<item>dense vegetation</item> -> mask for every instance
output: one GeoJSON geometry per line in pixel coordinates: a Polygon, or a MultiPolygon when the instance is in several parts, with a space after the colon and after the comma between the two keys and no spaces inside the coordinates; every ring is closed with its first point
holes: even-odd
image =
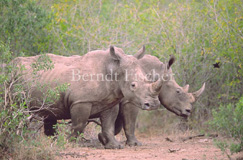
{"type": "MultiPolygon", "coordinates": [[[[165,62],[172,53],[178,59],[173,67],[177,82],[182,86],[189,83],[191,92],[201,87],[202,83],[206,81],[206,90],[198,101],[194,106],[195,109],[191,118],[191,127],[203,126],[204,122],[215,116],[215,120],[213,124],[221,122],[219,119],[226,116],[223,111],[227,111],[227,103],[231,110],[236,109],[240,114],[233,114],[229,116],[233,119],[237,116],[242,119],[242,101],[238,102],[242,96],[243,90],[243,71],[242,67],[243,57],[243,4],[242,0],[176,0],[172,1],[168,0],[157,0],[147,1],[131,0],[127,1],[121,0],[91,0],[87,1],[81,0],[44,0],[40,1],[32,0],[0,0],[0,64],[7,64],[12,59],[19,56],[28,56],[37,55],[43,53],[52,53],[62,55],[84,54],[91,50],[108,48],[110,44],[123,48],[127,54],[134,54],[142,45],[146,45],[146,53],[156,56],[165,62]],[[219,110],[221,114],[212,114],[212,110],[219,110]]],[[[24,129],[23,119],[29,116],[26,112],[21,112],[26,109],[27,101],[21,95],[23,88],[19,85],[15,84],[15,91],[11,90],[13,86],[8,86],[13,82],[12,75],[14,68],[3,69],[2,66],[0,71],[6,73],[0,75],[0,106],[1,148],[7,147],[3,143],[6,137],[18,135],[23,136],[22,131],[20,135],[20,128],[24,129]],[[9,93],[15,93],[11,99],[9,93]]],[[[152,114],[159,120],[168,113],[152,113],[142,113],[148,116],[152,114]]],[[[242,146],[242,127],[239,133],[241,136],[241,148],[242,146]]],[[[220,130],[225,128],[221,126],[220,130]]]]}

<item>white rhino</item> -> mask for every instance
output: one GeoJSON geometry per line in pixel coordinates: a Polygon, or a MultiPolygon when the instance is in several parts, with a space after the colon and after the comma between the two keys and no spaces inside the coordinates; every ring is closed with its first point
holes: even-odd
{"type": "MultiPolygon", "coordinates": [[[[82,56],[77,56],[65,57],[52,54],[48,54],[54,65],[54,69],[43,71],[37,71],[38,78],[31,87],[31,100],[30,105],[31,111],[39,116],[44,118],[44,131],[46,135],[54,135],[55,131],[52,127],[61,119],[72,119],[72,132],[70,137],[77,137],[79,133],[83,132],[86,123],[89,118],[101,117],[100,115],[103,111],[115,106],[125,97],[130,103],[143,109],[157,108],[160,104],[158,98],[159,91],[162,85],[162,81],[157,81],[153,83],[146,81],[145,74],[138,61],[140,59],[144,56],[144,47],[134,56],[126,55],[122,49],[111,46],[110,48],[104,51],[102,50],[98,50],[90,52],[82,56]],[[53,103],[43,103],[43,100],[47,93],[47,88],[52,89],[64,84],[67,84],[67,89],[59,92],[53,103]]],[[[13,60],[13,63],[18,65],[23,64],[26,68],[24,79],[26,81],[31,80],[30,75],[34,72],[31,66],[37,61],[40,56],[34,56],[30,57],[19,57],[13,60]]]]}

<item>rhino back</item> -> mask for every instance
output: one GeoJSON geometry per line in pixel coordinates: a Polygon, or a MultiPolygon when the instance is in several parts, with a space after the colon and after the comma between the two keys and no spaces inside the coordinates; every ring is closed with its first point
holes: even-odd
{"type": "MultiPolygon", "coordinates": [[[[99,80],[94,76],[98,74],[102,75],[106,75],[107,71],[106,66],[113,62],[108,52],[109,51],[102,51],[98,50],[94,51],[88,53],[83,56],[74,56],[68,57],[60,56],[52,54],[47,54],[51,59],[55,67],[51,70],[43,71],[38,72],[39,76],[38,81],[41,83],[48,83],[53,89],[59,84],[69,84],[69,89],[65,92],[64,96],[68,97],[69,103],[76,101],[89,102],[102,102],[105,98],[105,102],[109,103],[108,98],[112,101],[115,97],[109,95],[116,90],[116,85],[114,85],[110,82],[99,80]],[[87,81],[87,76],[93,76],[93,79],[88,79],[87,81]],[[84,75],[87,75],[85,81],[83,78],[84,75]],[[74,81],[74,75],[76,79],[74,81]]],[[[30,76],[28,75],[32,73],[31,63],[35,63],[39,56],[34,56],[32,57],[19,57],[14,60],[14,62],[20,64],[25,65],[27,74],[23,77],[26,81],[30,76]]],[[[34,89],[33,97],[40,97],[40,93],[34,89]]],[[[59,99],[64,99],[63,97],[59,99]]]]}
{"type": "Polygon", "coordinates": [[[142,59],[139,60],[140,65],[141,65],[146,73],[147,74],[151,73],[152,70],[155,70],[156,73],[160,74],[163,66],[163,64],[157,57],[149,55],[145,55],[142,59]]]}

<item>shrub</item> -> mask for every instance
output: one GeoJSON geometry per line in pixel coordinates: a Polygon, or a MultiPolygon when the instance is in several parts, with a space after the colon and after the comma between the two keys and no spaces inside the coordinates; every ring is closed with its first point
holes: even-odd
{"type": "Polygon", "coordinates": [[[217,131],[226,136],[233,138],[234,142],[233,141],[230,145],[226,142],[218,142],[217,145],[223,152],[227,148],[229,148],[232,154],[238,152],[243,151],[243,102],[243,98],[242,96],[238,103],[234,104],[222,105],[219,108],[219,110],[213,110],[213,119],[210,123],[211,126],[217,131]]]}
{"type": "MultiPolygon", "coordinates": [[[[11,63],[11,59],[13,58],[12,53],[8,44],[5,44],[0,41],[0,62],[1,66],[0,71],[0,132],[0,159],[7,159],[11,158],[16,159],[45,159],[52,159],[52,151],[47,149],[50,147],[45,148],[47,144],[45,144],[45,140],[34,139],[31,132],[28,128],[30,121],[29,121],[31,116],[28,105],[31,99],[29,92],[30,92],[30,88],[28,88],[30,81],[23,81],[22,79],[25,75],[24,73],[25,67],[20,65],[20,66],[11,63]]],[[[37,72],[42,70],[46,70],[52,68],[52,63],[48,56],[43,55],[38,58],[36,63],[33,63],[32,68],[34,70],[37,72]]],[[[51,96],[61,90],[61,91],[66,88],[62,86],[58,86],[57,89],[53,89],[51,93],[46,98],[52,98],[51,96]]],[[[35,73],[33,73],[33,77],[35,77],[35,73]]],[[[53,146],[52,144],[49,145],[53,146]]]]}
{"type": "Polygon", "coordinates": [[[52,49],[52,44],[53,34],[49,32],[49,26],[51,23],[52,18],[52,14],[46,10],[34,0],[0,0],[0,29],[1,27],[0,34],[0,40],[5,42],[10,41],[11,50],[15,56],[19,55],[24,53],[30,55],[35,55],[41,52],[50,52],[52,49]]]}
{"type": "MultiPolygon", "coordinates": [[[[26,128],[25,121],[29,115],[26,111],[26,101],[27,99],[24,94],[22,85],[21,84],[17,82],[20,75],[17,75],[16,73],[18,69],[22,70],[12,65],[6,65],[5,67],[1,67],[0,70],[0,83],[2,84],[0,87],[0,142],[1,150],[7,150],[11,148],[12,142],[16,141],[22,137],[24,132],[26,131],[25,128],[26,128]]],[[[9,46],[2,43],[1,42],[0,47],[1,59],[8,63],[9,61],[10,63],[12,53],[10,51],[9,46]]],[[[3,64],[2,60],[0,63],[3,64]]]]}

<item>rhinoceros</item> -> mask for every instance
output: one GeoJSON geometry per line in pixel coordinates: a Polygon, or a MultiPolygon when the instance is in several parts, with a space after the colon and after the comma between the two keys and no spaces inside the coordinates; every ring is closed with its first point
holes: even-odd
{"type": "MultiPolygon", "coordinates": [[[[172,71],[171,66],[175,61],[174,55],[171,57],[168,63],[164,64],[157,58],[153,56],[149,55],[145,55],[144,58],[139,60],[140,65],[144,68],[144,71],[148,74],[155,72],[154,76],[159,75],[163,82],[162,86],[160,90],[159,97],[160,102],[165,108],[179,116],[186,117],[190,115],[192,108],[192,103],[196,101],[196,100],[203,92],[205,88],[205,82],[203,85],[198,91],[192,93],[188,93],[189,85],[182,87],[177,84],[173,76],[173,72],[172,71]]],[[[112,144],[117,144],[117,143],[112,136],[112,131],[115,135],[120,132],[123,127],[124,129],[126,138],[127,138],[126,144],[130,146],[143,145],[136,138],[134,133],[135,129],[135,125],[139,109],[124,98],[119,104],[112,108],[103,112],[107,119],[101,119],[102,125],[102,132],[98,136],[100,141],[103,145],[108,146],[112,144]],[[107,116],[108,115],[111,117],[107,118],[107,116]]]]}
{"type": "MultiPolygon", "coordinates": [[[[100,117],[100,114],[105,110],[115,106],[117,104],[125,97],[130,103],[143,109],[157,108],[160,104],[158,98],[159,91],[162,85],[162,81],[157,81],[153,83],[146,81],[145,74],[138,61],[140,59],[144,56],[144,47],[139,50],[135,56],[127,55],[124,52],[121,48],[111,46],[109,49],[92,51],[82,56],[77,55],[69,57],[60,56],[52,54],[48,54],[54,65],[53,69],[44,71],[37,71],[37,81],[34,81],[30,89],[31,98],[30,107],[32,112],[39,116],[44,118],[44,133],[47,135],[54,135],[55,131],[52,127],[61,119],[72,119],[72,132],[69,138],[73,137],[77,137],[79,133],[83,132],[86,122],[90,118],[100,117]],[[56,100],[51,103],[47,104],[43,102],[43,97],[49,92],[43,92],[48,86],[50,89],[54,89],[63,84],[67,84],[67,88],[64,90],[58,90],[56,100]]],[[[26,69],[24,78],[25,81],[30,80],[30,75],[34,72],[31,66],[33,66],[40,56],[35,56],[31,57],[18,57],[12,63],[24,65],[26,69]]]]}

